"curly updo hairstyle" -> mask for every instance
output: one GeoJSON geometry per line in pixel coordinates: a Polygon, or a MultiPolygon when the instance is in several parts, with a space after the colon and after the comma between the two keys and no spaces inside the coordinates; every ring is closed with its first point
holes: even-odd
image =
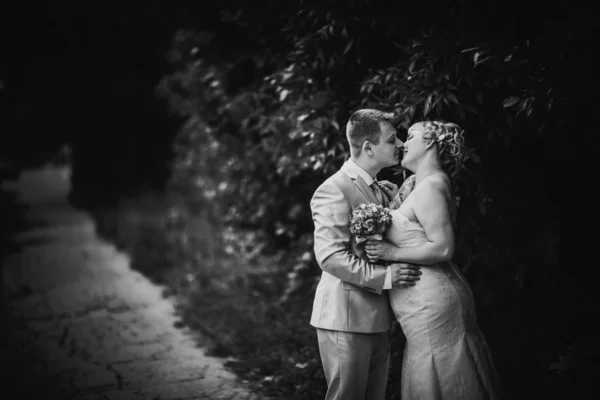
{"type": "Polygon", "coordinates": [[[433,140],[436,144],[442,169],[448,174],[454,182],[465,168],[465,164],[469,157],[469,151],[465,144],[464,131],[458,124],[438,121],[422,121],[414,124],[409,128],[417,127],[423,129],[423,137],[427,140],[433,140]]]}

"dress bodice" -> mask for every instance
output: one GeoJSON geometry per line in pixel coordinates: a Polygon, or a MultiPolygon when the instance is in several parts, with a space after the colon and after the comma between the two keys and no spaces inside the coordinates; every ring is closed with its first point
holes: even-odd
{"type": "Polygon", "coordinates": [[[391,210],[392,222],[386,234],[386,237],[389,242],[400,247],[411,247],[418,246],[424,243],[428,240],[423,227],[419,223],[410,220],[399,211],[399,209],[391,210]]]}

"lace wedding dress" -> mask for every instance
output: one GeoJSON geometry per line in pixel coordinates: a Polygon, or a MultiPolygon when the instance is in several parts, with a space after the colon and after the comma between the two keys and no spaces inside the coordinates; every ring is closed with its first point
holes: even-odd
{"type": "MultiPolygon", "coordinates": [[[[488,346],[484,337],[477,324],[473,294],[467,282],[456,265],[450,261],[435,265],[421,267],[421,278],[414,287],[389,290],[389,295],[391,306],[407,340],[404,352],[402,374],[402,400],[465,400],[500,399],[501,389],[488,346]]],[[[396,208],[391,211],[393,222],[387,233],[387,241],[401,247],[418,246],[427,241],[427,237],[423,228],[418,222],[410,220],[396,208]]],[[[414,181],[405,184],[398,195],[400,204],[414,186],[414,181]]]]}

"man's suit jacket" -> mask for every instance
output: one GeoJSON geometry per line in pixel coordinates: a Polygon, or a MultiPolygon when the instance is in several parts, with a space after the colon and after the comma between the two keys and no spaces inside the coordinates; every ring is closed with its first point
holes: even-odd
{"type": "MultiPolygon", "coordinates": [[[[315,192],[310,203],[315,227],[314,238],[314,249],[317,261],[323,272],[316,291],[310,324],[314,327],[331,330],[350,332],[371,333],[384,332],[390,329],[393,314],[390,307],[387,291],[383,291],[386,267],[368,262],[356,256],[359,252],[356,246],[354,237],[350,233],[350,217],[353,210],[362,203],[379,203],[371,189],[359,175],[345,164],[340,170],[325,181],[315,192]]],[[[385,204],[388,199],[384,192],[385,204]]]]}

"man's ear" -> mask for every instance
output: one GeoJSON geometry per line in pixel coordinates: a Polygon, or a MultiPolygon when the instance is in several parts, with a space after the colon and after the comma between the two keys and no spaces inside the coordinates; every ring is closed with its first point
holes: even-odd
{"type": "Polygon", "coordinates": [[[362,151],[368,154],[372,154],[372,146],[370,142],[368,141],[364,141],[362,147],[362,151]]]}

